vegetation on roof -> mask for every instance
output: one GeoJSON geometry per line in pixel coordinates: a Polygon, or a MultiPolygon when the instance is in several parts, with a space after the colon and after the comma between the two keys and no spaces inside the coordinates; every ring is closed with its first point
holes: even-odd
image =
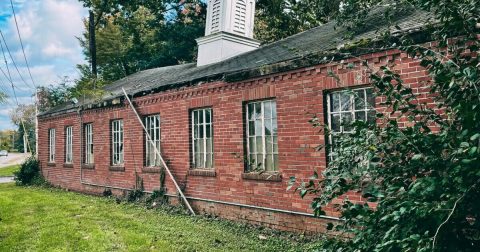
{"type": "MultiPolygon", "coordinates": [[[[159,91],[184,85],[190,85],[200,81],[223,80],[238,80],[256,77],[262,75],[274,73],[271,69],[276,69],[285,71],[320,63],[325,55],[335,53],[346,45],[351,45],[357,41],[372,40],[378,40],[386,33],[407,32],[425,26],[430,20],[430,16],[427,12],[411,9],[403,10],[389,19],[385,19],[385,16],[379,14],[379,10],[375,9],[372,15],[366,17],[367,23],[374,23],[352,33],[350,28],[333,21],[267,45],[262,46],[258,49],[214,64],[198,67],[194,64],[182,64],[174,66],[157,68],[141,71],[116,81],[109,85],[105,86],[104,100],[112,99],[123,95],[121,88],[125,88],[128,94],[140,96],[151,93],[153,91],[159,91]],[[280,68],[275,66],[284,65],[280,68]],[[392,22],[396,26],[391,26],[392,22]]],[[[74,107],[73,104],[66,104],[50,111],[45,114],[61,111],[74,107]]],[[[82,97],[77,107],[85,103],[93,103],[89,98],[83,102],[82,97]]]]}

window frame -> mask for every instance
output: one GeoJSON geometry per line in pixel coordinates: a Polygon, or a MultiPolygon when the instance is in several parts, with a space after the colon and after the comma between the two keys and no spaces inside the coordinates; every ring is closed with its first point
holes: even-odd
{"type": "Polygon", "coordinates": [[[111,137],[111,165],[116,166],[123,166],[124,164],[124,126],[123,119],[116,119],[111,121],[110,125],[111,137]]]}
{"type": "Polygon", "coordinates": [[[279,162],[278,139],[278,116],[276,99],[267,99],[261,100],[249,101],[245,103],[245,125],[246,159],[246,165],[245,172],[255,172],[259,171],[264,172],[272,172],[274,173],[279,172],[279,162]],[[253,122],[254,131],[256,131],[256,125],[255,123],[256,119],[251,120],[249,116],[249,106],[254,104],[254,109],[256,108],[256,104],[261,104],[261,136],[256,134],[252,135],[250,133],[250,122],[253,122]],[[265,131],[265,120],[271,120],[272,125],[271,141],[271,153],[269,153],[266,147],[266,143],[267,141],[265,131]],[[253,169],[251,167],[252,164],[251,157],[253,155],[257,156],[262,154],[262,160],[261,167],[258,168],[258,162],[255,160],[254,164],[257,168],[253,169]],[[271,111],[271,118],[265,118],[265,104],[269,103],[272,104],[271,111]],[[268,155],[272,156],[271,164],[273,169],[267,171],[266,163],[266,159],[268,155]],[[258,152],[256,149],[258,145],[256,141],[258,137],[261,137],[262,145],[262,152],[258,152]],[[255,152],[251,151],[250,137],[255,139],[255,152]]]}
{"type": "Polygon", "coordinates": [[[56,151],[55,153],[56,141],[56,130],[55,128],[51,128],[48,130],[49,146],[49,163],[55,163],[56,151]]]}
{"type": "Polygon", "coordinates": [[[144,161],[145,167],[161,167],[161,159],[160,155],[161,151],[161,119],[160,114],[155,114],[153,115],[149,115],[144,117],[145,128],[150,136],[150,139],[148,138],[147,133],[144,133],[145,145],[145,152],[144,161]],[[151,126],[152,119],[157,119],[159,125],[153,125],[153,130],[150,126],[151,126]],[[153,164],[151,159],[151,152],[153,152],[154,157],[153,164]],[[157,154],[155,151],[154,145],[156,147],[159,153],[157,154]],[[153,145],[151,144],[151,140],[155,144],[153,145]],[[152,135],[152,129],[154,133],[152,135]]]}
{"type": "Polygon", "coordinates": [[[213,109],[210,107],[206,107],[202,108],[198,108],[190,110],[191,126],[191,136],[190,134],[192,148],[191,169],[214,169],[215,165],[214,164],[214,134],[213,113],[213,109]],[[200,160],[203,160],[203,164],[201,166],[197,166],[196,155],[198,153],[204,153],[200,160]],[[202,141],[203,152],[197,152],[196,147],[196,140],[202,141]],[[203,121],[201,123],[199,117],[196,121],[196,115],[199,115],[201,112],[203,121]],[[196,128],[202,130],[198,132],[199,137],[196,137],[195,132],[196,128]],[[208,137],[207,132],[207,126],[210,126],[210,137],[208,137]],[[207,111],[209,111],[209,122],[207,122],[207,111]],[[208,139],[210,139],[210,147],[207,151],[208,145],[208,139]],[[211,159],[210,160],[210,166],[206,163],[208,162],[207,158],[211,159]],[[200,132],[202,132],[202,137],[200,137],[200,132]]]}
{"type": "MultiPolygon", "coordinates": [[[[328,143],[330,144],[330,148],[328,150],[328,154],[329,160],[332,160],[333,158],[332,154],[333,150],[334,137],[341,134],[347,133],[352,133],[353,129],[349,130],[345,130],[344,127],[342,118],[343,118],[342,114],[351,113],[351,123],[356,122],[357,112],[363,112],[366,123],[371,118],[372,118],[369,114],[371,111],[376,112],[376,104],[375,100],[376,98],[373,92],[368,92],[367,90],[373,91],[373,86],[362,86],[360,87],[348,88],[344,89],[336,90],[326,93],[326,119],[329,130],[328,136],[328,143]],[[340,95],[338,99],[338,103],[339,111],[332,111],[333,109],[332,105],[333,95],[343,93],[347,93],[350,92],[349,97],[349,110],[343,110],[342,100],[340,95]],[[355,92],[362,90],[364,97],[363,101],[365,106],[361,109],[356,109],[356,101],[355,92]],[[338,123],[339,131],[334,131],[332,127],[333,116],[339,114],[339,119],[338,123]],[[373,104],[369,103],[369,99],[368,94],[373,96],[369,98],[373,100],[373,104]]],[[[374,114],[373,119],[375,121],[375,116],[374,114]]]]}
{"type": "Polygon", "coordinates": [[[84,124],[84,154],[84,164],[94,164],[94,151],[93,132],[93,123],[88,123],[84,124]]]}
{"type": "Polygon", "coordinates": [[[66,126],[65,129],[65,164],[73,164],[73,126],[66,126]]]}

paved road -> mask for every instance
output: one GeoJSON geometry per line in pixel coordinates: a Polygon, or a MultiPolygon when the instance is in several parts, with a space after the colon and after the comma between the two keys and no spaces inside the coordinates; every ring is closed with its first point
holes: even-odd
{"type": "Polygon", "coordinates": [[[23,163],[25,159],[29,157],[30,155],[31,154],[15,153],[9,153],[9,154],[7,157],[3,156],[0,157],[0,168],[12,165],[19,164],[23,163]]]}
{"type": "Polygon", "coordinates": [[[0,183],[7,183],[14,182],[14,178],[13,180],[14,177],[0,177],[0,183]]]}

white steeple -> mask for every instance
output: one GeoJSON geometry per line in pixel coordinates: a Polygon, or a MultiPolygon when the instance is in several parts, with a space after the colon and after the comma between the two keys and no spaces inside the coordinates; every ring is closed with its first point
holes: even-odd
{"type": "Polygon", "coordinates": [[[253,39],[254,20],[255,10],[255,0],[208,0],[207,15],[205,36],[201,38],[197,39],[198,47],[198,53],[197,66],[200,66],[219,62],[242,53],[250,51],[259,47],[260,42],[253,39]]]}

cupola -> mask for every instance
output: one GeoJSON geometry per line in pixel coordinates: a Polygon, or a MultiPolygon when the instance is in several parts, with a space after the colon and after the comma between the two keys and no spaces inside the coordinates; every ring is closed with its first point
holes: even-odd
{"type": "Polygon", "coordinates": [[[207,7],[206,29],[205,36],[196,40],[198,45],[198,51],[197,66],[212,64],[255,49],[260,46],[260,42],[253,38],[255,7],[255,0],[209,0],[207,7]]]}

